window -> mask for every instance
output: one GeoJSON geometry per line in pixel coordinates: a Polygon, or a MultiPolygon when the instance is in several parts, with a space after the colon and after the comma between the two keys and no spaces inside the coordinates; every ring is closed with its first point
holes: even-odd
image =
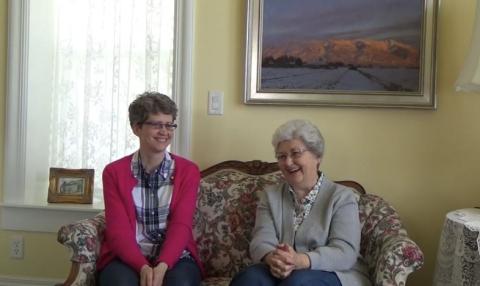
{"type": "MultiPolygon", "coordinates": [[[[172,146],[173,152],[189,157],[191,68],[193,8],[193,1],[157,0],[98,0],[94,1],[76,0],[10,0],[9,5],[9,50],[6,133],[5,137],[4,188],[1,219],[3,227],[30,230],[28,225],[21,227],[17,217],[14,225],[9,222],[9,217],[16,218],[18,212],[29,213],[35,208],[44,213],[76,210],[80,213],[71,219],[79,218],[103,208],[101,193],[101,173],[104,165],[133,151],[137,148],[137,140],[131,133],[128,122],[127,107],[136,95],[146,90],[155,90],[171,95],[179,106],[178,129],[172,146]],[[50,167],[83,168],[95,168],[97,188],[93,206],[51,205],[46,204],[48,185],[48,172],[50,167]]],[[[33,213],[26,220],[33,221],[44,216],[33,213]]],[[[58,226],[48,226],[49,230],[55,231],[58,226]]]]}

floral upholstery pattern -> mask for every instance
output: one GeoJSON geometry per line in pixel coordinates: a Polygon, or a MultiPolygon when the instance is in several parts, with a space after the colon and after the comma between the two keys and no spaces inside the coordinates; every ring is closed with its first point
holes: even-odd
{"type": "MultiPolygon", "coordinates": [[[[202,176],[193,231],[206,272],[206,277],[201,284],[205,286],[227,286],[234,274],[252,263],[248,253],[248,246],[254,224],[257,201],[257,193],[263,191],[266,186],[279,183],[281,179],[280,171],[248,172],[242,169],[231,168],[231,164],[220,164],[211,172],[202,172],[202,176]]],[[[359,214],[362,227],[361,253],[367,263],[372,284],[376,286],[385,285],[405,286],[408,275],[423,265],[423,254],[418,246],[408,236],[395,209],[377,195],[359,193],[359,214]]],[[[66,281],[64,286],[73,285],[77,286],[94,285],[94,263],[98,254],[101,236],[104,226],[104,217],[102,213],[95,217],[62,227],[59,231],[58,240],[72,251],[72,262],[81,264],[77,273],[71,273],[69,278],[73,283],[66,281]]]]}
{"type": "Polygon", "coordinates": [[[372,194],[360,194],[359,201],[359,215],[362,226],[361,245],[361,253],[367,263],[372,284],[377,286],[386,285],[405,286],[408,275],[422,266],[424,261],[423,254],[418,245],[409,238],[406,231],[403,227],[399,216],[395,209],[380,197],[372,194]]]}
{"type": "Polygon", "coordinates": [[[101,241],[103,237],[103,233],[105,226],[105,219],[104,212],[102,212],[90,219],[86,219],[70,224],[61,227],[58,232],[57,237],[57,241],[70,249],[72,255],[71,259],[72,267],[70,275],[64,285],[73,286],[95,285],[94,275],[96,268],[96,261],[99,254],[101,241]]]}
{"type": "Polygon", "coordinates": [[[200,256],[203,262],[208,277],[230,277],[252,263],[248,254],[249,243],[251,239],[251,231],[254,227],[257,199],[256,192],[260,192],[268,185],[277,184],[280,178],[280,172],[263,175],[251,175],[232,169],[226,169],[202,178],[199,195],[197,201],[197,210],[194,220],[194,236],[197,242],[200,256]]]}

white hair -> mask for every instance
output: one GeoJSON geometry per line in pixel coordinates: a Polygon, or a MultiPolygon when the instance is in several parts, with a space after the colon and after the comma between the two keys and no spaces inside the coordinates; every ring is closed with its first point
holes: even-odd
{"type": "Polygon", "coordinates": [[[277,128],[272,137],[272,144],[275,150],[281,142],[289,140],[297,139],[301,140],[308,149],[310,151],[318,157],[322,157],[324,153],[324,140],[319,130],[315,125],[308,121],[304,120],[297,120],[288,121],[277,128]]]}

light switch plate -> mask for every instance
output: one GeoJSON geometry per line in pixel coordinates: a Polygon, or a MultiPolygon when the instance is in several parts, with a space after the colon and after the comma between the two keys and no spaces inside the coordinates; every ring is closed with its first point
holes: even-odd
{"type": "Polygon", "coordinates": [[[208,114],[211,115],[223,115],[223,101],[224,93],[221,91],[209,91],[208,96],[208,114]]]}

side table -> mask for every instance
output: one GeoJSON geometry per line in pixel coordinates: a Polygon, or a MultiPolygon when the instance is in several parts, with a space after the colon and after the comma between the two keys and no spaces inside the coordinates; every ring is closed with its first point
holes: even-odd
{"type": "Polygon", "coordinates": [[[435,286],[480,286],[480,256],[479,249],[480,239],[479,235],[480,225],[480,209],[474,208],[462,209],[449,212],[446,216],[442,231],[438,249],[433,284],[435,286]]]}

